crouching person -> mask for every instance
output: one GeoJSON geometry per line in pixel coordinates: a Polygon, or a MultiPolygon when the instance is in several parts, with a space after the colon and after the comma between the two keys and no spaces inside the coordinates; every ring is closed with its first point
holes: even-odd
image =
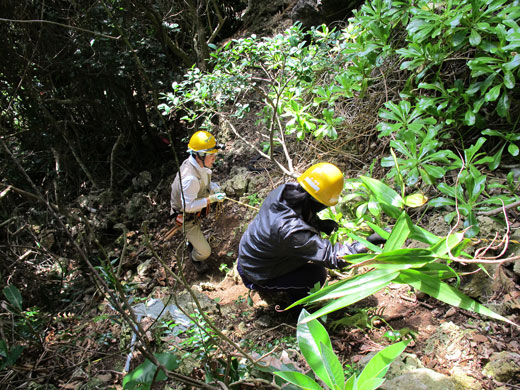
{"type": "Polygon", "coordinates": [[[304,297],[316,283],[323,285],[327,277],[326,268],[337,269],[347,265],[341,258],[346,255],[366,251],[366,247],[355,245],[333,244],[327,239],[321,238],[321,232],[329,234],[338,226],[333,220],[319,220],[317,213],[325,208],[336,204],[343,188],[343,174],[335,165],[328,163],[319,163],[309,168],[297,179],[297,183],[289,183],[279,186],[267,196],[258,214],[249,225],[240,242],[237,269],[246,287],[262,292],[286,292],[292,300],[296,300],[304,297]]]}

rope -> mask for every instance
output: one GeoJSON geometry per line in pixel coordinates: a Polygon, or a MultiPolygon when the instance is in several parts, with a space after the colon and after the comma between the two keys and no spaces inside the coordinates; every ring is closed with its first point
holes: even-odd
{"type": "Polygon", "coordinates": [[[224,199],[229,200],[231,201],[247,207],[248,207],[257,211],[259,211],[259,208],[255,207],[250,205],[228,197],[224,197],[224,199]]]}

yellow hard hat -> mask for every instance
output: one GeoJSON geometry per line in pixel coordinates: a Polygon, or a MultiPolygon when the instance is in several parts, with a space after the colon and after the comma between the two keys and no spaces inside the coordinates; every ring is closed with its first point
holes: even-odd
{"type": "Polygon", "coordinates": [[[188,146],[188,151],[191,151],[199,153],[208,153],[212,154],[217,152],[219,148],[219,145],[217,145],[215,137],[210,133],[206,131],[196,131],[191,137],[188,146]]]}
{"type": "Polygon", "coordinates": [[[344,181],[342,172],[334,165],[330,163],[318,163],[307,169],[302,175],[297,178],[298,183],[314,198],[321,203],[327,206],[332,206],[338,203],[339,196],[343,189],[343,185],[344,181]]]}

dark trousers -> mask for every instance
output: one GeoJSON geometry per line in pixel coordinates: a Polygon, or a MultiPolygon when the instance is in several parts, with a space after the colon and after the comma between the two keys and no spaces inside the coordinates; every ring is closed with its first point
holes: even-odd
{"type": "Polygon", "coordinates": [[[243,271],[239,262],[237,264],[237,270],[245,286],[249,289],[265,293],[274,292],[286,292],[292,300],[298,300],[306,296],[314,285],[318,283],[322,286],[325,282],[327,275],[325,267],[319,264],[313,263],[306,263],[301,267],[287,274],[265,281],[260,285],[248,280],[243,271]]]}

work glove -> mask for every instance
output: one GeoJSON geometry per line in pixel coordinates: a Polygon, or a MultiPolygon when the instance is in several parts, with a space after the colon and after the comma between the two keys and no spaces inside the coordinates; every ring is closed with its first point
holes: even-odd
{"type": "Polygon", "coordinates": [[[332,220],[318,220],[316,224],[319,231],[323,232],[329,235],[339,227],[338,223],[332,220]]]}
{"type": "MultiPolygon", "coordinates": [[[[386,239],[385,239],[378,234],[376,233],[374,233],[367,237],[367,241],[368,241],[373,244],[377,245],[384,244],[386,241],[386,239]]],[[[389,233],[391,232],[391,228],[389,227],[387,227],[383,229],[389,233]]]]}
{"type": "MultiPolygon", "coordinates": [[[[348,246],[353,254],[358,253],[365,253],[369,250],[368,249],[365,245],[360,242],[355,241],[357,242],[355,242],[349,245],[348,246]]],[[[375,245],[385,244],[386,240],[378,234],[377,233],[373,233],[373,234],[367,237],[366,240],[371,243],[375,245]]],[[[383,229],[388,232],[391,232],[391,228],[386,227],[388,228],[383,229]]]]}
{"type": "Polygon", "coordinates": [[[213,194],[209,195],[208,199],[209,203],[220,202],[221,202],[225,199],[226,195],[226,194],[222,192],[220,192],[213,194]]]}

